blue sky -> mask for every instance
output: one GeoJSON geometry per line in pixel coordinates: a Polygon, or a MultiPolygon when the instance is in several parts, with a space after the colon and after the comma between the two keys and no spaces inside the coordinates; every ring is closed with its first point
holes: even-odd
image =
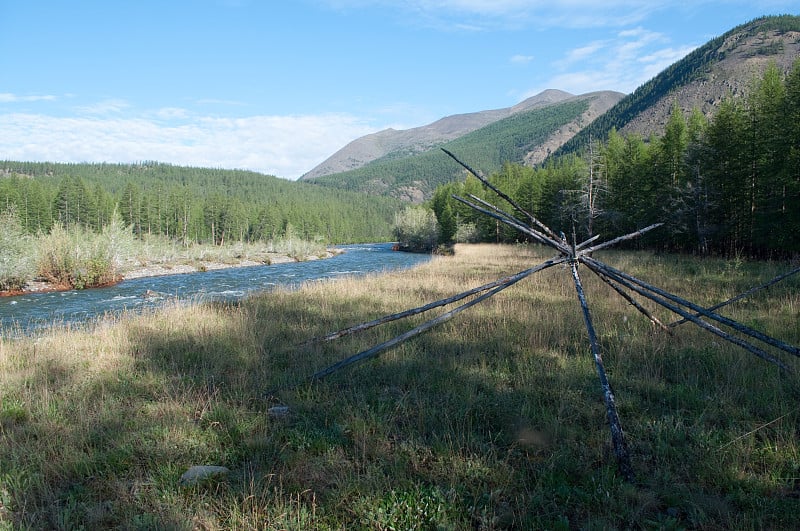
{"type": "Polygon", "coordinates": [[[424,125],[447,115],[507,107],[550,87],[578,94],[599,90],[615,90],[628,93],[696,47],[742,23],[769,14],[799,14],[796,0],[703,1],[631,0],[404,0],[170,0],[92,1],[0,0],[0,159],[67,162],[132,162],[148,160],[218,168],[243,168],[295,180],[354,138],[389,127],[403,129],[424,125]]]}

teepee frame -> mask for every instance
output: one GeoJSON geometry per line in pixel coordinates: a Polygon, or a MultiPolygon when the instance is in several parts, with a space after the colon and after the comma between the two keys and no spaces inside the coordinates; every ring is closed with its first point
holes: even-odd
{"type": "Polygon", "coordinates": [[[750,338],[800,358],[800,348],[783,342],[716,313],[718,309],[778,282],[800,271],[800,267],[724,302],[708,308],[704,308],[614,268],[592,257],[592,253],[624,241],[636,238],[662,225],[656,224],[596,245],[597,235],[583,242],[569,242],[563,234],[558,235],[494,186],[482,175],[462,162],[451,152],[443,148],[444,152],[496,194],[511,205],[526,222],[473,195],[468,199],[457,196],[452,197],[473,209],[511,227],[541,244],[554,249],[557,253],[554,257],[531,268],[435,302],[343,329],[306,342],[330,341],[386,323],[452,304],[474,296],[472,299],[391,339],[342,360],[311,375],[306,381],[310,382],[320,380],[343,368],[376,356],[384,351],[425,332],[533,274],[556,265],[565,264],[569,266],[582,312],[595,365],[601,385],[612,442],[620,473],[626,481],[633,481],[635,476],[621,423],[617,412],[614,394],[606,373],[601,353],[581,279],[578,266],[583,265],[595,274],[654,324],[669,333],[678,325],[690,322],[744,349],[787,372],[792,372],[787,365],[752,342],[723,330],[719,324],[750,338]],[[680,316],[681,320],[665,325],[638,303],[631,292],[650,300],[680,316]]]}

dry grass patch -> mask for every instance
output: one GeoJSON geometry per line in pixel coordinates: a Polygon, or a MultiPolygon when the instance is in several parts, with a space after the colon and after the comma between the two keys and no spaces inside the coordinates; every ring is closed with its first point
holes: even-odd
{"type": "MultiPolygon", "coordinates": [[[[301,382],[315,371],[410,328],[431,316],[420,316],[329,343],[305,343],[309,338],[445,297],[522,270],[551,257],[536,246],[457,246],[455,253],[409,271],[309,284],[298,290],[277,290],[234,305],[178,305],[139,316],[126,316],[85,331],[55,330],[36,339],[0,342],[0,528],[354,529],[704,528],[790,528],[795,522],[799,499],[798,379],[684,324],[672,338],[659,331],[588,272],[584,282],[631,449],[638,483],[626,485],[617,475],[597,379],[569,272],[557,266],[531,277],[439,327],[374,359],[312,385],[301,382]],[[177,483],[182,471],[197,464],[224,465],[232,471],[226,479],[187,489],[177,483]],[[277,404],[290,407],[286,417],[270,417],[269,408],[277,404]],[[264,391],[299,383],[269,399],[264,391]]],[[[709,305],[775,276],[785,265],[702,261],[640,253],[604,253],[601,259],[690,299],[709,305]]],[[[730,309],[728,315],[799,345],[800,282],[792,280],[730,309]]]]}

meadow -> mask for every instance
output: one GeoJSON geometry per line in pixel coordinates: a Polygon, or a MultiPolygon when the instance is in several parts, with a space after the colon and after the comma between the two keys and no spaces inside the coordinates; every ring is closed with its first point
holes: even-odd
{"type": "MultiPolygon", "coordinates": [[[[276,290],[233,305],[177,305],[140,315],[128,315],[77,329],[58,327],[29,339],[0,340],[0,529],[598,529],[631,528],[694,529],[792,529],[800,512],[800,359],[780,356],[794,371],[789,374],[687,322],[670,334],[662,332],[585,268],[580,270],[631,455],[636,481],[626,483],[618,473],[599,383],[570,272],[561,265],[542,271],[428,332],[374,358],[310,384],[306,379],[318,370],[394,336],[432,317],[422,314],[331,342],[307,341],[345,327],[441,299],[550,259],[549,251],[534,245],[457,245],[454,253],[408,271],[311,283],[297,290],[276,290]],[[180,476],[192,465],[225,465],[231,473],[190,486],[180,485],[180,476]]],[[[792,268],[789,262],[748,262],[617,251],[595,254],[597,258],[699,304],[710,307],[792,268]]],[[[800,278],[791,278],[723,309],[723,314],[793,345],[800,345],[800,278]]],[[[665,310],[642,303],[667,323],[676,319],[665,310]]]]}

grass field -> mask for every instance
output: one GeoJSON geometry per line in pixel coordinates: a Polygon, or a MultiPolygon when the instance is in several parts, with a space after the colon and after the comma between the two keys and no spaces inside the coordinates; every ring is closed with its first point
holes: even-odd
{"type": "MultiPolygon", "coordinates": [[[[332,342],[303,344],[312,337],[446,297],[550,258],[537,246],[457,246],[455,254],[406,272],[310,284],[299,290],[271,292],[232,306],[169,307],[143,316],[127,316],[82,330],[54,330],[32,339],[0,341],[0,529],[608,529],[613,528],[796,529],[800,506],[800,363],[795,357],[779,356],[796,371],[791,375],[687,323],[670,336],[658,329],[587,270],[580,270],[637,478],[629,484],[618,475],[600,388],[570,272],[561,265],[538,273],[427,333],[362,364],[348,368],[314,384],[302,383],[315,371],[398,334],[432,316],[417,316],[332,342]],[[189,487],[179,485],[181,474],[193,465],[222,465],[231,470],[229,475],[189,487]],[[289,406],[287,416],[270,416],[270,407],[289,406]],[[266,390],[297,385],[265,398],[266,390]]],[[[595,257],[706,307],[729,298],[788,270],[792,264],[697,259],[615,251],[595,257]]],[[[800,279],[792,278],[724,309],[723,314],[794,345],[800,345],[800,279]]],[[[648,304],[664,321],[675,319],[648,304]]]]}

